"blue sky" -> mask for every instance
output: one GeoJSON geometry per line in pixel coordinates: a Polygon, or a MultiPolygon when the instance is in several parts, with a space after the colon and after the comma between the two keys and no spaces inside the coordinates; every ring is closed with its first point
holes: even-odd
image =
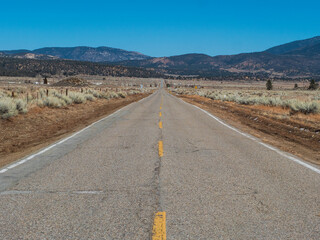
{"type": "Polygon", "coordinates": [[[165,0],[157,1],[128,1],[124,0],[102,1],[93,0],[89,1],[70,1],[66,0],[44,1],[16,1],[0,1],[0,49],[32,49],[50,46],[107,46],[136,51],[153,56],[168,56],[189,53],[203,53],[211,55],[230,54],[245,52],[261,51],[272,46],[296,40],[320,35],[320,1],[270,0],[266,1],[238,0],[226,0],[212,1],[208,0],[188,1],[169,1],[165,0]]]}

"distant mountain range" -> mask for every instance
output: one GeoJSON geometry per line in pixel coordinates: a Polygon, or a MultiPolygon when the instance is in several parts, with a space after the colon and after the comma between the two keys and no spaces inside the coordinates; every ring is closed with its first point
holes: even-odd
{"type": "Polygon", "coordinates": [[[125,61],[114,63],[118,65],[140,67],[151,69],[156,69],[162,73],[179,74],[185,74],[207,76],[214,76],[228,73],[241,73],[254,74],[258,76],[278,77],[280,78],[320,76],[320,37],[314,37],[314,38],[293,42],[274,47],[262,52],[246,53],[234,55],[224,55],[212,57],[204,54],[190,54],[168,57],[152,58],[143,60],[125,61]]]}
{"type": "Polygon", "coordinates": [[[242,75],[285,78],[310,77],[315,77],[320,78],[320,36],[308,39],[292,42],[271,48],[261,52],[246,53],[231,55],[212,56],[194,53],[168,57],[157,57],[155,58],[138,53],[114,48],[104,47],[93,48],[89,47],[54,48],[42,48],[31,51],[27,50],[23,50],[0,51],[0,57],[7,58],[33,59],[44,60],[69,59],[73,60],[93,62],[98,62],[129,67],[145,68],[149,71],[153,71],[159,74],[188,75],[195,75],[205,77],[224,77],[242,75]]]}
{"type": "MultiPolygon", "coordinates": [[[[270,48],[271,49],[269,49],[265,51],[272,54],[281,55],[287,54],[291,55],[294,54],[298,51],[303,55],[307,52],[305,51],[309,51],[308,49],[315,47],[313,46],[318,46],[318,50],[319,49],[320,43],[320,36],[319,36],[308,39],[296,41],[285,44],[270,48]]],[[[319,50],[318,52],[317,54],[320,54],[319,50]]]]}
{"type": "Polygon", "coordinates": [[[121,49],[106,47],[99,47],[95,48],[91,47],[83,47],[51,47],[43,48],[32,50],[20,49],[22,50],[6,50],[0,51],[0,56],[7,57],[19,58],[48,60],[53,59],[65,59],[82,61],[99,62],[115,62],[127,60],[142,60],[150,58],[150,57],[137,52],[130,51],[126,51],[121,49]]]}

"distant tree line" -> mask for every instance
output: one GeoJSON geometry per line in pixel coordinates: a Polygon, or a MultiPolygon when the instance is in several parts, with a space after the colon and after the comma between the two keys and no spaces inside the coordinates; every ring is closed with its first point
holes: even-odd
{"type": "Polygon", "coordinates": [[[151,77],[155,78],[160,77],[164,77],[164,75],[155,71],[134,67],[113,66],[105,64],[99,63],[88,62],[67,60],[43,60],[27,59],[5,58],[0,58],[0,76],[23,76],[34,77],[38,75],[44,76],[61,75],[67,76],[71,76],[79,74],[94,75],[115,76],[119,77],[123,76],[128,77],[139,77],[146,78],[151,77]]]}

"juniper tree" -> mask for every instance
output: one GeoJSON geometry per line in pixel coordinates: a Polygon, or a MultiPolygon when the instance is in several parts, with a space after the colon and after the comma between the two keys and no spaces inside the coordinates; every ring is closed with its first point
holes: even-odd
{"type": "Polygon", "coordinates": [[[318,85],[313,78],[312,80],[311,78],[310,83],[310,84],[308,88],[310,90],[314,90],[318,88],[318,85]]]}
{"type": "Polygon", "coordinates": [[[267,90],[272,90],[273,88],[273,86],[271,80],[269,80],[271,79],[267,80],[266,86],[267,90]]]}

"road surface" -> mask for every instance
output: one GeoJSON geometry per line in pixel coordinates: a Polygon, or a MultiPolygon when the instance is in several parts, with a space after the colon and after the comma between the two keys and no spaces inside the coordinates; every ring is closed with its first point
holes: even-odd
{"type": "Polygon", "coordinates": [[[71,137],[21,161],[0,170],[0,239],[175,239],[320,239],[320,174],[314,169],[303,166],[289,158],[287,154],[281,154],[245,136],[214,119],[204,112],[184,102],[161,89],[147,98],[128,106],[71,137]]]}

